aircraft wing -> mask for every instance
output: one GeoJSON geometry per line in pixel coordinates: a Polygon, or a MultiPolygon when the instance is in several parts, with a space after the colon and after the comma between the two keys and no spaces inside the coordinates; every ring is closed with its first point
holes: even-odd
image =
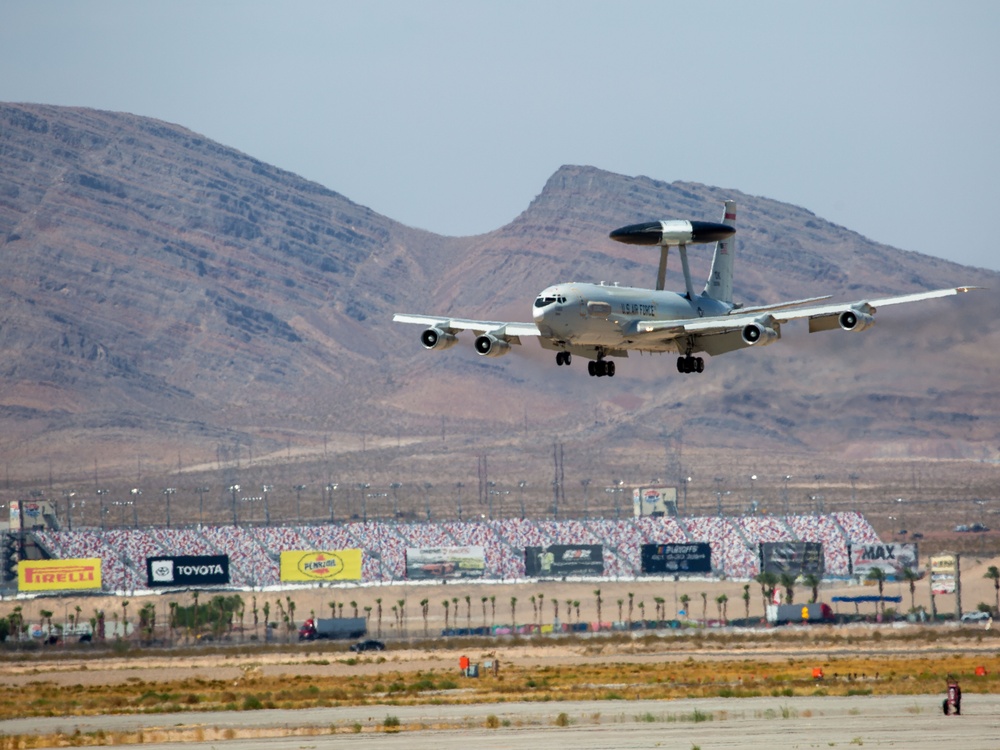
{"type": "Polygon", "coordinates": [[[770,329],[792,320],[809,319],[810,332],[839,328],[863,330],[873,323],[873,315],[879,307],[901,304],[955,295],[969,291],[978,287],[964,286],[898,296],[810,306],[798,306],[810,300],[751,308],[746,310],[736,309],[727,315],[708,318],[649,321],[637,321],[631,333],[635,340],[646,338],[664,341],[688,336],[707,337],[733,333],[754,325],[770,329]]]}
{"type": "Polygon", "coordinates": [[[424,325],[430,328],[436,328],[449,333],[460,331],[469,330],[479,333],[498,333],[509,337],[524,336],[541,336],[540,331],[534,323],[486,321],[415,314],[406,314],[396,313],[393,317],[394,322],[424,325]]]}

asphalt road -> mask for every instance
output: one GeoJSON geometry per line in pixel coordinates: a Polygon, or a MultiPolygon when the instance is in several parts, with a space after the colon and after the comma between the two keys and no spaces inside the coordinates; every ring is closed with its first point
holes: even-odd
{"type": "MultiPolygon", "coordinates": [[[[368,750],[481,750],[544,746],[545,750],[598,750],[665,747],[676,748],[746,748],[750,749],[894,746],[911,750],[997,750],[1000,746],[1000,696],[965,694],[961,717],[943,717],[941,710],[942,695],[870,697],[723,698],[669,701],[612,701],[509,703],[453,706],[385,706],[141,715],[110,715],[90,718],[52,717],[0,721],[1,735],[88,732],[124,732],[139,729],[194,727],[233,729],[351,726],[381,727],[387,716],[397,717],[403,728],[418,724],[455,726],[451,729],[406,730],[398,733],[370,732],[184,743],[192,750],[304,750],[362,746],[368,750]],[[484,729],[487,716],[497,716],[499,728],[484,729]],[[568,726],[556,726],[560,712],[567,714],[568,726]],[[694,722],[695,711],[709,720],[694,722]]],[[[176,748],[176,744],[142,744],[143,748],[176,748]]]]}

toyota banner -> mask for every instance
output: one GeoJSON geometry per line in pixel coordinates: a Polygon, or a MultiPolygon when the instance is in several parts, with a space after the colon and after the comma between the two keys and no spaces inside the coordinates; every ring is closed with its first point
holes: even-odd
{"type": "Polygon", "coordinates": [[[230,580],[228,555],[212,555],[210,556],[170,556],[147,558],[147,582],[149,587],[199,586],[229,584],[230,580]]]}

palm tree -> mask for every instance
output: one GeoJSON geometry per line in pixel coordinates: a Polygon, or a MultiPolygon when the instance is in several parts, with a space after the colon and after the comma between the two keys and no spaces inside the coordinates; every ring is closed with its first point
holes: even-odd
{"type": "Polygon", "coordinates": [[[538,612],[537,599],[535,595],[531,595],[529,598],[533,611],[532,621],[536,623],[538,619],[537,610],[538,612]]]}
{"type": "Polygon", "coordinates": [[[690,597],[686,594],[682,594],[679,599],[683,610],[685,612],[685,616],[689,617],[688,606],[690,601],[690,597]]]}
{"type": "Polygon", "coordinates": [[[920,574],[908,567],[904,567],[901,574],[903,578],[908,584],[911,597],[911,612],[916,610],[915,603],[915,595],[916,581],[920,580],[920,574]]]}
{"type": "Polygon", "coordinates": [[[785,589],[786,593],[786,603],[791,605],[794,601],[794,588],[796,581],[796,575],[789,573],[782,573],[779,577],[779,585],[785,589]]]}
{"type": "Polygon", "coordinates": [[[495,617],[496,619],[495,610],[495,604],[496,596],[490,596],[489,598],[491,606],[491,625],[495,626],[495,617]]]}
{"type": "Polygon", "coordinates": [[[814,573],[810,573],[805,575],[804,575],[802,581],[803,585],[811,589],[811,598],[810,602],[814,603],[818,601],[818,589],[821,583],[821,579],[814,573]]]}
{"type": "MultiPolygon", "coordinates": [[[[258,626],[259,621],[258,614],[257,600],[255,594],[252,598],[252,610],[255,641],[257,636],[258,626]]],[[[176,607],[176,603],[172,603],[172,604],[176,607]]]]}
{"type": "Polygon", "coordinates": [[[576,619],[579,624],[580,621],[580,606],[581,604],[579,600],[574,600],[573,603],[575,610],[576,615],[576,619]]]}
{"type": "Polygon", "coordinates": [[[420,601],[421,610],[424,624],[424,634],[426,638],[428,631],[428,623],[429,601],[426,597],[420,601]]]}
{"type": "Polygon", "coordinates": [[[404,627],[405,615],[405,599],[397,600],[397,604],[399,612],[399,631],[401,635],[405,633],[404,627]]]}
{"type": "Polygon", "coordinates": [[[702,599],[703,603],[702,616],[702,623],[704,624],[707,619],[707,593],[701,591],[700,595],[702,599]]]}
{"type": "Polygon", "coordinates": [[[624,600],[619,598],[617,599],[618,615],[618,622],[623,622],[623,608],[624,600]]]}
{"type": "Polygon", "coordinates": [[[489,598],[488,596],[482,596],[481,599],[482,611],[483,627],[486,628],[486,604],[489,598]]]}
{"type": "Polygon", "coordinates": [[[771,603],[778,580],[777,576],[773,572],[767,571],[762,571],[753,579],[760,584],[765,612],[767,605],[771,603]]]}
{"type": "Polygon", "coordinates": [[[990,566],[984,576],[983,578],[992,579],[995,591],[995,609],[1000,615],[1000,568],[997,566],[990,566]]]}
{"type": "Polygon", "coordinates": [[[358,618],[358,605],[356,601],[351,601],[350,604],[353,610],[353,616],[354,618],[358,618]]]}
{"type": "Polygon", "coordinates": [[[512,596],[510,600],[511,611],[511,615],[512,631],[516,631],[516,609],[517,597],[512,596]]]}
{"type": "Polygon", "coordinates": [[[665,599],[662,597],[654,597],[654,601],[656,605],[656,612],[657,628],[660,622],[666,619],[665,604],[665,599]]]}
{"type": "Polygon", "coordinates": [[[544,601],[544,593],[538,593],[539,609],[539,627],[541,628],[544,624],[544,613],[543,609],[544,601]]]}
{"type": "Polygon", "coordinates": [[[627,595],[628,601],[628,628],[630,632],[632,630],[633,610],[634,597],[634,593],[628,591],[627,595]]]}
{"type": "Polygon", "coordinates": [[[552,599],[553,611],[553,617],[554,625],[559,619],[559,603],[558,599],[554,598],[552,599]]]}
{"type": "MultiPolygon", "coordinates": [[[[876,582],[878,587],[879,600],[881,604],[881,613],[884,618],[885,606],[883,595],[884,584],[886,579],[885,571],[880,567],[875,566],[869,569],[866,579],[876,582]]],[[[878,605],[876,605],[876,614],[878,611],[878,605]]]]}
{"type": "Polygon", "coordinates": [[[52,629],[51,618],[54,612],[46,610],[40,610],[40,616],[43,620],[47,620],[47,639],[52,636],[52,629]]]}
{"type": "Polygon", "coordinates": [[[471,632],[471,596],[466,594],[464,598],[466,603],[467,615],[467,629],[471,632]]]}
{"type": "Polygon", "coordinates": [[[728,600],[728,596],[724,593],[715,598],[718,607],[720,619],[724,625],[727,619],[726,616],[726,608],[728,600]]]}
{"type": "Polygon", "coordinates": [[[127,609],[130,602],[126,599],[123,599],[121,603],[122,609],[122,631],[123,635],[127,637],[128,633],[128,626],[127,609]]]}
{"type": "Polygon", "coordinates": [[[442,601],[445,612],[445,630],[447,630],[449,626],[449,609],[451,605],[450,600],[446,599],[442,601]]]}
{"type": "Polygon", "coordinates": [[[327,603],[331,610],[331,618],[336,618],[336,603],[335,601],[331,601],[327,603]]]}
{"type": "Polygon", "coordinates": [[[287,605],[288,605],[289,627],[289,631],[295,630],[295,622],[294,615],[296,607],[295,603],[290,596],[286,596],[287,605]]]}
{"type": "Polygon", "coordinates": [[[643,626],[645,629],[645,605],[643,600],[639,600],[638,607],[640,611],[640,615],[643,626]]]}
{"type": "Polygon", "coordinates": [[[744,584],[743,589],[743,593],[742,597],[744,602],[745,608],[745,619],[749,622],[749,610],[751,597],[750,590],[750,584],[744,584]]]}
{"type": "Polygon", "coordinates": [[[597,589],[593,591],[596,601],[597,622],[600,623],[602,614],[602,603],[601,590],[597,589]]]}
{"type": "Polygon", "coordinates": [[[376,598],[377,612],[377,637],[381,637],[382,617],[382,598],[376,598]]]}

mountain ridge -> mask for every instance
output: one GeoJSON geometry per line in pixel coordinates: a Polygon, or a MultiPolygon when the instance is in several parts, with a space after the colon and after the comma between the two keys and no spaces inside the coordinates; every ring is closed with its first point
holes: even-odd
{"type": "MultiPolygon", "coordinates": [[[[492,233],[448,238],[400,224],[326,188],[171,124],[118,112],[0,103],[0,260],[3,264],[0,405],[7,454],[28,480],[55,466],[123,471],[138,459],[167,472],[173,464],[222,460],[253,444],[259,454],[315,450],[333,434],[363,436],[374,443],[431,441],[446,421],[470,445],[509,444],[530,420],[561,425],[554,435],[634,447],[683,438],[689,446],[803,450],[849,445],[857,436],[949,455],[994,457],[998,386],[991,353],[1000,341],[997,302],[990,294],[879,314],[879,326],[862,336],[828,333],[813,338],[791,331],[775,347],[712,360],[701,378],[678,376],[669,357],[626,359],[611,383],[587,378],[580,368],[561,369],[531,341],[501,360],[482,360],[465,344],[441,353],[421,349],[416,328],[388,322],[395,311],[530,321],[530,300],[547,284],[574,278],[650,287],[657,254],[607,239],[615,226],[658,218],[718,219],[725,198],[739,202],[736,294],[747,306],[829,292],[842,299],[996,280],[998,274],[872,242],[803,208],[714,186],[617,175],[592,167],[566,165],[554,173],[522,213],[492,233]]],[[[711,252],[692,252],[692,272],[698,286],[707,275],[711,252]]],[[[677,258],[671,256],[670,285],[678,287],[677,258]]]]}

